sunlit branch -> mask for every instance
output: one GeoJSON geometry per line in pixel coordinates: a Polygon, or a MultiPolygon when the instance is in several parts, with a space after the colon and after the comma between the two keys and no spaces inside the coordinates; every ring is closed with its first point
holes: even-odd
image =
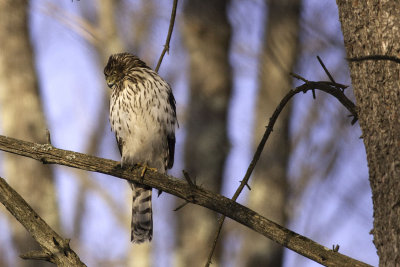
{"type": "MultiPolygon", "coordinates": [[[[122,169],[119,162],[114,161],[74,152],[58,149],[48,144],[37,144],[6,137],[0,135],[0,150],[32,158],[47,164],[59,164],[84,170],[102,173],[110,175],[134,182],[144,184],[174,195],[194,204],[200,205],[215,211],[236,221],[288,248],[310,259],[327,266],[370,266],[366,264],[348,257],[325,247],[307,238],[289,230],[271,221],[251,210],[225,197],[218,195],[196,185],[187,183],[170,176],[150,171],[148,171],[142,179],[140,168],[128,169],[122,169]]],[[[312,82],[302,78],[306,83],[292,90],[284,97],[271,118],[266,137],[260,144],[265,143],[273,127],[274,123],[285,105],[295,94],[315,89],[321,90],[335,96],[350,112],[356,121],[357,117],[354,104],[338,89],[346,86],[330,82],[312,82]]],[[[242,189],[247,184],[248,180],[244,179],[241,185],[242,189]]],[[[252,171],[250,167],[246,177],[250,177],[252,171]]]]}

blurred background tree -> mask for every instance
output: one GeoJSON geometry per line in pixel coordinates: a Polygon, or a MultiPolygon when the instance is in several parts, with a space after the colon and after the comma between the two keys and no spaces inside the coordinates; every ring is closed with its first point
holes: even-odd
{"type": "MultiPolygon", "coordinates": [[[[40,94],[36,70],[34,66],[34,55],[29,37],[28,24],[28,3],[24,1],[0,1],[0,14],[2,18],[0,24],[0,94],[1,124],[2,134],[39,143],[46,143],[46,131],[47,127],[40,94]]],[[[44,166],[39,162],[6,153],[3,157],[3,176],[7,178],[9,182],[32,206],[55,229],[60,229],[59,212],[52,168],[44,166]]],[[[20,224],[13,222],[10,226],[12,231],[13,245],[17,251],[26,252],[39,247],[20,224]]],[[[46,263],[20,261],[21,266],[50,266],[46,263]]],[[[6,218],[13,220],[10,216],[6,218]]]]}
{"type": "MultiPolygon", "coordinates": [[[[186,48],[189,59],[188,85],[189,95],[185,117],[186,138],[184,152],[184,168],[198,183],[203,185],[215,192],[220,192],[223,180],[225,163],[230,147],[227,134],[228,110],[232,85],[232,72],[229,60],[229,56],[231,37],[231,28],[227,16],[227,7],[230,1],[197,0],[184,1],[183,14],[183,20],[181,25],[183,42],[186,48]]],[[[176,254],[176,266],[196,266],[207,258],[211,240],[217,224],[217,214],[202,207],[193,206],[177,211],[177,226],[176,231],[178,239],[176,254]]]]}
{"type": "MultiPolygon", "coordinates": [[[[259,57],[258,88],[256,104],[254,110],[255,116],[253,144],[255,150],[263,135],[269,118],[281,100],[286,94],[289,88],[293,86],[292,77],[287,74],[294,70],[299,54],[298,45],[299,41],[301,0],[272,0],[265,6],[267,18],[265,21],[264,34],[259,57]]],[[[246,202],[249,207],[282,225],[286,225],[287,219],[288,186],[287,171],[290,153],[289,127],[290,123],[291,105],[288,105],[282,113],[274,127],[274,133],[265,147],[265,151],[259,161],[251,182],[251,186],[255,190],[250,193],[246,202]]],[[[237,266],[281,266],[283,261],[283,248],[272,241],[266,239],[245,228],[237,266]]]]}
{"type": "MultiPolygon", "coordinates": [[[[172,86],[176,98],[180,127],[177,132],[176,162],[171,174],[179,177],[183,168],[204,187],[231,197],[246,170],[261,134],[282,94],[298,83],[287,74],[292,70],[311,80],[328,80],[315,58],[319,54],[337,81],[350,84],[336,4],[332,1],[298,0],[208,1],[189,0],[179,2],[175,31],[172,37],[170,54],[166,56],[159,72],[172,86]]],[[[114,135],[109,131],[108,114],[109,91],[104,85],[103,68],[110,53],[122,51],[134,52],[154,68],[167,33],[172,2],[148,0],[58,1],[37,0],[28,5],[26,1],[0,1],[0,67],[0,91],[1,133],[16,138],[44,143],[46,125],[50,129],[53,146],[119,160],[114,135]]],[[[238,201],[276,221],[329,247],[339,242],[342,253],[375,265],[379,262],[369,232],[372,227],[372,207],[365,153],[358,124],[350,126],[348,115],[336,100],[318,92],[316,101],[309,95],[297,96],[291,106],[282,114],[257,167],[250,185],[252,189],[241,196],[238,201]]],[[[73,170],[59,166],[51,168],[29,160],[1,153],[3,163],[0,174],[54,227],[66,237],[71,237],[73,246],[87,266],[204,266],[216,225],[216,214],[190,204],[176,212],[172,211],[182,202],[164,193],[154,200],[155,225],[154,240],[150,245],[134,246],[129,242],[130,190],[126,183],[100,175],[73,170]]],[[[213,262],[215,266],[317,266],[317,264],[280,247],[227,220],[213,262]]],[[[17,223],[0,207],[0,266],[19,266],[36,264],[18,259],[17,254],[31,250],[34,246],[10,231],[17,223]]]]}

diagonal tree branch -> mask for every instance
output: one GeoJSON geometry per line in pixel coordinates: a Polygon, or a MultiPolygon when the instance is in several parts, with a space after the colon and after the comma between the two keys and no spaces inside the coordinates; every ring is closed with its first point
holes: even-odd
{"type": "MultiPolygon", "coordinates": [[[[326,266],[369,266],[369,265],[353,259],[323,246],[307,238],[289,230],[271,221],[251,210],[225,197],[218,195],[200,187],[191,185],[173,177],[150,171],[146,172],[145,176],[141,178],[141,168],[123,169],[118,162],[88,155],[55,148],[48,144],[37,144],[6,137],[0,135],[0,150],[32,158],[47,164],[57,164],[110,175],[134,182],[144,184],[174,195],[192,203],[197,204],[215,211],[236,221],[288,248],[308,258],[326,266]]],[[[281,102],[273,116],[278,116],[281,109],[297,93],[318,89],[333,95],[348,109],[354,118],[353,123],[357,120],[356,106],[344,94],[341,89],[345,88],[345,85],[329,82],[311,82],[297,75],[297,77],[306,83],[288,92],[281,102]]]]}
{"type": "Polygon", "coordinates": [[[302,255],[327,266],[370,266],[366,264],[343,255],[325,247],[307,238],[289,230],[265,218],[253,211],[227,198],[204,189],[197,186],[192,186],[182,181],[170,176],[148,170],[141,179],[141,168],[127,169],[122,169],[119,162],[70,151],[55,148],[47,144],[39,144],[28,142],[6,137],[0,135],[0,150],[31,158],[42,162],[46,164],[56,164],[107,174],[137,183],[142,183],[174,195],[192,203],[200,205],[220,213],[244,225],[286,247],[302,255]]]}
{"type": "MultiPolygon", "coordinates": [[[[235,202],[246,185],[250,189],[248,183],[251,175],[260,157],[266,143],[280,114],[286,105],[293,96],[300,92],[306,93],[309,90],[319,89],[333,95],[351,112],[352,115],[356,120],[357,116],[355,106],[343,93],[343,89],[347,87],[347,86],[335,83],[332,76],[328,75],[332,82],[333,83],[325,82],[311,82],[296,74],[291,74],[295,77],[305,82],[305,84],[296,88],[296,89],[288,92],[281,101],[275,110],[270,119],[263,136],[255,152],[252,160],[247,170],[243,179],[231,199],[235,202]]],[[[209,253],[207,261],[205,265],[206,267],[210,266],[212,258],[226,216],[222,215],[218,221],[218,226],[214,236],[214,240],[209,253]]],[[[323,66],[325,71],[329,74],[319,57],[317,58],[323,66]]]]}
{"type": "Polygon", "coordinates": [[[20,256],[21,258],[26,259],[46,260],[62,267],[73,266],[86,266],[69,246],[69,240],[64,239],[55,232],[26,202],[15,190],[10,187],[4,179],[0,177],[0,201],[9,211],[27,230],[31,235],[39,244],[43,250],[41,251],[32,251],[20,256]]]}

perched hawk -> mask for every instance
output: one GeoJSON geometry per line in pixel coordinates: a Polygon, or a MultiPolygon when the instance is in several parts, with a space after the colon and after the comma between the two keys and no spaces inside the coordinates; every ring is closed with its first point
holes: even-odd
{"type": "MultiPolygon", "coordinates": [[[[171,88],[168,83],[136,56],[128,53],[121,53],[110,56],[104,71],[107,84],[112,90],[110,102],[110,117],[111,128],[115,132],[118,145],[121,155],[121,166],[140,164],[145,168],[155,168],[159,173],[164,173],[173,166],[174,161],[176,114],[175,100],[171,88]]],[[[152,240],[153,225],[152,216],[152,188],[132,182],[133,200],[131,230],[131,241],[136,244],[152,240]]]]}

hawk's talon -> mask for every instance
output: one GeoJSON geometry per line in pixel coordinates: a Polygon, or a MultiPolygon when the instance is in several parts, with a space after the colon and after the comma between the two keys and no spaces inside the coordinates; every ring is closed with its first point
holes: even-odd
{"type": "Polygon", "coordinates": [[[143,179],[145,174],[147,170],[151,170],[152,171],[157,172],[157,169],[156,168],[152,168],[150,167],[146,164],[142,165],[141,164],[142,168],[141,175],[140,176],[143,181],[143,179]]]}

